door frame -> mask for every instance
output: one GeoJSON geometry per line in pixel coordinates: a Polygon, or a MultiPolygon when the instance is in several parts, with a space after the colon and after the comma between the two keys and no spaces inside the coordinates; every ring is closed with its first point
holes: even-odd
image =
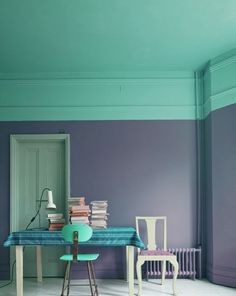
{"type": "MultiPolygon", "coordinates": [[[[17,187],[19,181],[18,174],[19,159],[18,154],[18,148],[20,143],[29,142],[48,142],[46,141],[64,142],[65,148],[65,185],[66,201],[70,196],[70,134],[21,134],[19,135],[10,135],[10,232],[17,231],[17,223],[18,219],[17,202],[16,202],[19,198],[18,189],[17,191],[18,185],[17,187]]],[[[66,211],[67,214],[67,208],[66,211]]]]}

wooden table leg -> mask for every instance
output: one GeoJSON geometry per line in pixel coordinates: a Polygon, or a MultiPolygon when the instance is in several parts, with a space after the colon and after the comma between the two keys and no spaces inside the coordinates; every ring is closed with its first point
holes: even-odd
{"type": "Polygon", "coordinates": [[[23,246],[16,246],[16,296],[23,296],[23,246]]]}
{"type": "Polygon", "coordinates": [[[36,246],[36,257],[37,273],[37,280],[38,282],[42,282],[42,247],[40,246],[36,246]]]}
{"type": "Polygon", "coordinates": [[[126,279],[127,283],[129,279],[128,276],[129,273],[128,268],[129,259],[128,255],[129,249],[127,245],[126,248],[126,279]]]}
{"type": "Polygon", "coordinates": [[[128,269],[127,267],[128,275],[128,280],[129,292],[129,296],[133,296],[134,294],[134,246],[128,246],[128,269]]]}

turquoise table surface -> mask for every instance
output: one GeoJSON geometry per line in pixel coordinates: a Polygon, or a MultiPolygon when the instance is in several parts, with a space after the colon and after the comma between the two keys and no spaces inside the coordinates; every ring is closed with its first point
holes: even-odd
{"type": "MultiPolygon", "coordinates": [[[[85,243],[80,243],[80,244],[92,246],[92,245],[97,246],[126,246],[131,245],[142,249],[145,247],[139,236],[137,234],[135,229],[131,227],[111,227],[113,228],[101,229],[94,229],[93,234],[91,239],[85,243]]],[[[28,230],[22,231],[12,232],[4,243],[5,247],[20,245],[69,245],[70,243],[66,242],[63,238],[61,231],[52,231],[42,230],[44,231],[36,230],[28,230]]]]}
{"type": "MultiPolygon", "coordinates": [[[[24,246],[35,246],[37,256],[36,260],[37,266],[37,278],[40,283],[43,277],[42,270],[42,257],[41,250],[42,246],[46,246],[71,245],[64,240],[61,231],[35,230],[25,230],[23,231],[12,232],[4,243],[4,247],[9,247],[14,246],[16,254],[16,296],[24,296],[23,285],[23,250],[24,246]]],[[[84,245],[91,246],[118,247],[126,247],[126,262],[128,286],[128,296],[134,296],[134,248],[137,247],[141,249],[145,247],[134,228],[130,227],[112,227],[105,229],[94,229],[93,234],[90,240],[84,243],[79,243],[84,245]]]]}

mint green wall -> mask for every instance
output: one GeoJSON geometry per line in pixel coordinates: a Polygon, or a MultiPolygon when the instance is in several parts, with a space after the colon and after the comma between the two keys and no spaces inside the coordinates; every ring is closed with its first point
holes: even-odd
{"type": "Polygon", "coordinates": [[[138,120],[159,119],[195,119],[196,108],[195,97],[195,84],[194,73],[189,72],[177,73],[160,73],[160,77],[141,79],[143,78],[109,79],[102,78],[100,79],[51,79],[53,78],[44,79],[0,80],[0,119],[8,121],[21,120],[114,120],[136,119],[138,120]]]}

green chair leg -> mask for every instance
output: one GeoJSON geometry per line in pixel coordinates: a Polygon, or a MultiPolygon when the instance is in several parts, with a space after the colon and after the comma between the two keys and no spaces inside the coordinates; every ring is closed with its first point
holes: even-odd
{"type": "Polygon", "coordinates": [[[90,263],[91,267],[93,282],[93,284],[95,288],[95,295],[98,296],[98,291],[97,287],[95,274],[94,269],[93,262],[91,261],[90,263]]]}
{"type": "Polygon", "coordinates": [[[90,288],[91,294],[93,296],[94,295],[93,292],[92,281],[91,274],[91,270],[90,263],[88,260],[87,265],[88,275],[90,288]]]}
{"type": "Polygon", "coordinates": [[[61,296],[64,296],[64,292],[68,284],[67,282],[68,280],[69,264],[69,262],[67,262],[65,272],[63,281],[63,285],[62,289],[61,296]]]}
{"type": "Polygon", "coordinates": [[[71,268],[72,266],[70,261],[69,264],[69,270],[68,279],[67,292],[67,296],[69,296],[70,287],[71,273],[71,268]]]}

